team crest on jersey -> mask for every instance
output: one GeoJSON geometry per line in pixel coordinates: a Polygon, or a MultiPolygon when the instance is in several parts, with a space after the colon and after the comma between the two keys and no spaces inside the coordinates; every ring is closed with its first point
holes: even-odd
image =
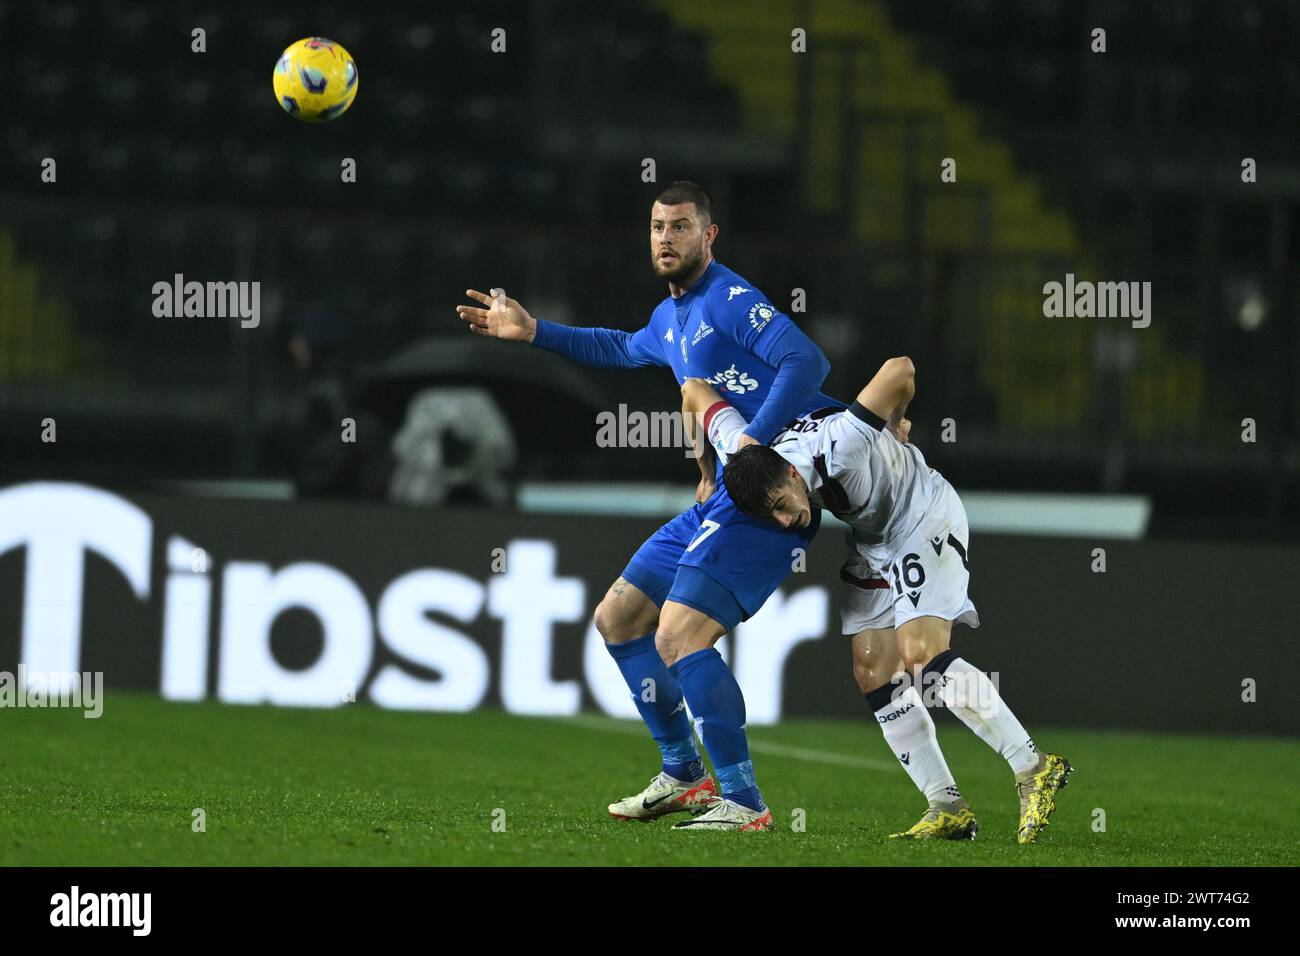
{"type": "Polygon", "coordinates": [[[721,385],[728,390],[739,394],[743,394],[756,389],[759,383],[743,371],[738,371],[734,363],[727,369],[705,380],[711,385],[721,385]]]}
{"type": "Polygon", "coordinates": [[[728,301],[730,301],[737,295],[753,291],[743,286],[731,286],[729,289],[728,301]]]}
{"type": "Polygon", "coordinates": [[[748,318],[751,325],[756,331],[761,331],[769,322],[775,314],[774,308],[769,303],[757,303],[751,307],[748,314],[748,318]]]}
{"type": "Polygon", "coordinates": [[[691,341],[691,346],[698,345],[701,340],[709,335],[714,331],[712,327],[707,324],[702,318],[700,324],[691,341]]]}
{"type": "Polygon", "coordinates": [[[687,358],[687,341],[684,335],[680,340],[680,348],[683,362],[686,362],[687,358]]]}

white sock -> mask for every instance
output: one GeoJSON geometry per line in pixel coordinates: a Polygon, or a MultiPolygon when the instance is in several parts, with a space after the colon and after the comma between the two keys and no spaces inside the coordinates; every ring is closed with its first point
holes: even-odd
{"type": "Polygon", "coordinates": [[[903,765],[913,782],[929,802],[958,802],[962,798],[938,744],[933,722],[915,688],[909,686],[905,692],[875,712],[875,716],[882,730],[887,743],[903,765]]]}
{"type": "Polygon", "coordinates": [[[949,710],[985,742],[1006,759],[1017,776],[1038,769],[1039,755],[1031,738],[1001,697],[992,681],[982,672],[961,658],[954,656],[943,671],[940,696],[949,710]]]}

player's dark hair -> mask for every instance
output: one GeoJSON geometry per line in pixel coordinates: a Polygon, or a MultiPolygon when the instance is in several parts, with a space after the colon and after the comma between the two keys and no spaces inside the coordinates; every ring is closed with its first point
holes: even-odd
{"type": "Polygon", "coordinates": [[[711,197],[703,187],[693,181],[674,181],[657,194],[654,201],[667,205],[676,205],[689,202],[694,203],[702,224],[706,227],[714,221],[711,197]]]}
{"type": "Polygon", "coordinates": [[[723,481],[733,501],[742,513],[755,517],[769,517],[772,513],[772,504],[786,477],[789,466],[786,460],[771,448],[761,445],[750,445],[741,449],[730,457],[723,471],[723,481]]]}

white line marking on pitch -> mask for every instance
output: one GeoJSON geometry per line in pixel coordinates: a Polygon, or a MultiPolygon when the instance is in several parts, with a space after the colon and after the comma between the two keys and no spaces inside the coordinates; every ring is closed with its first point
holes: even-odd
{"type": "MultiPolygon", "coordinates": [[[[786,758],[869,770],[895,772],[897,768],[894,763],[870,758],[860,757],[767,742],[750,740],[749,747],[752,752],[786,758]]],[[[552,718],[556,721],[589,729],[640,737],[648,736],[645,727],[631,720],[624,720],[586,715],[564,718],[552,718]]]]}

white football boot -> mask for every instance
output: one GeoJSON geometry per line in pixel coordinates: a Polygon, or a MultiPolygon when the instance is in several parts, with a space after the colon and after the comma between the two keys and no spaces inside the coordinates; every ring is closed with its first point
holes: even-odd
{"type": "Polygon", "coordinates": [[[609,816],[619,819],[647,821],[677,812],[702,813],[716,798],[716,786],[711,776],[706,775],[695,782],[683,782],[660,771],[643,791],[608,805],[609,816]]]}
{"type": "Polygon", "coordinates": [[[679,822],[673,826],[673,830],[723,830],[747,832],[769,830],[773,825],[773,818],[769,809],[758,811],[750,809],[740,804],[724,798],[716,798],[708,810],[692,819],[679,822]]]}

